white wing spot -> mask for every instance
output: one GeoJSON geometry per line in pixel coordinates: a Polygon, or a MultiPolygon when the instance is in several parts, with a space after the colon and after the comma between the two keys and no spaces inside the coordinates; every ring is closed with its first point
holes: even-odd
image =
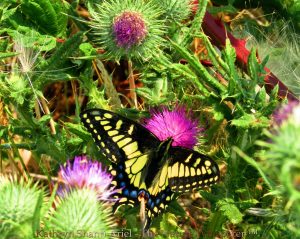
{"type": "Polygon", "coordinates": [[[114,135],[118,134],[118,131],[114,130],[110,131],[108,131],[108,135],[110,136],[114,136],[114,135]]]}
{"type": "Polygon", "coordinates": [[[110,119],[114,116],[110,115],[112,114],[106,113],[104,115],[105,118],[110,119]]]}
{"type": "Polygon", "coordinates": [[[133,131],[134,127],[134,125],[132,124],[129,129],[128,132],[129,135],[131,135],[133,131]]]}
{"type": "Polygon", "coordinates": [[[201,175],[201,172],[199,168],[197,170],[197,175],[201,175]]]}
{"type": "Polygon", "coordinates": [[[117,159],[115,155],[112,155],[112,158],[116,163],[117,159]]]}
{"type": "Polygon", "coordinates": [[[116,142],[123,138],[125,136],[123,135],[118,135],[113,137],[112,138],[114,142],[116,142]]]}
{"type": "Polygon", "coordinates": [[[118,120],[116,124],[116,128],[118,131],[123,123],[122,120],[118,120]]]}
{"type": "Polygon", "coordinates": [[[108,126],[104,126],[104,130],[108,131],[109,130],[113,127],[109,125],[108,126]]]}
{"type": "Polygon", "coordinates": [[[185,163],[189,163],[190,160],[193,155],[192,153],[186,158],[185,163]]]}
{"type": "Polygon", "coordinates": [[[110,122],[106,120],[104,121],[100,121],[100,123],[102,126],[106,125],[110,123],[110,122]]]}

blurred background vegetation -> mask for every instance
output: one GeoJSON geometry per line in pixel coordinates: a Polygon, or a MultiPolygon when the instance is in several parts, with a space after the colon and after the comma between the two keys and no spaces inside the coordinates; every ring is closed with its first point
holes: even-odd
{"type": "MultiPolygon", "coordinates": [[[[285,134],[284,132],[299,132],[299,128],[292,123],[281,129],[283,133],[274,133],[273,112],[286,101],[278,98],[278,85],[269,90],[264,82],[266,66],[284,83],[289,87],[297,98],[300,94],[299,29],[300,1],[192,1],[196,5],[187,11],[190,6],[170,0],[162,7],[155,3],[159,12],[157,27],[161,27],[163,34],[160,42],[153,46],[153,56],[144,55],[139,59],[133,59],[123,56],[119,59],[107,59],[105,47],[99,43],[95,28],[97,12],[103,1],[13,0],[2,0],[0,4],[0,173],[4,175],[13,173],[30,182],[27,187],[22,180],[14,185],[21,190],[15,190],[17,206],[23,201],[22,207],[2,207],[12,202],[11,194],[3,192],[14,191],[6,179],[0,180],[0,195],[9,195],[0,197],[0,238],[32,238],[32,234],[47,222],[48,215],[45,211],[54,209],[51,204],[54,200],[53,179],[57,177],[59,166],[77,155],[86,154],[92,158],[107,164],[107,160],[99,153],[90,136],[80,123],[79,114],[84,108],[95,107],[116,111],[136,121],[147,116],[150,108],[167,105],[171,108],[180,103],[193,111],[196,119],[206,129],[196,149],[214,158],[219,164],[222,177],[220,183],[209,189],[181,196],[171,204],[169,211],[154,221],[151,231],[158,238],[300,238],[299,225],[299,153],[297,156],[298,145],[288,144],[281,148],[281,142],[288,142],[289,137],[299,143],[297,134],[285,134]],[[246,46],[250,52],[246,69],[240,68],[236,62],[236,50],[227,39],[225,46],[213,45],[213,39],[202,31],[201,24],[206,11],[212,14],[219,24],[225,23],[228,31],[238,39],[246,40],[246,46]],[[28,194],[33,194],[34,207],[27,198],[28,194]],[[295,165],[292,171],[286,171],[285,165],[295,165]],[[21,208],[26,208],[27,215],[23,216],[21,208]],[[32,180],[38,182],[40,186],[32,186],[32,180]],[[137,95],[132,94],[133,85],[137,95]],[[176,232],[176,235],[162,232],[176,232]],[[279,153],[276,148],[282,149],[279,153]]],[[[119,228],[129,228],[137,235],[140,227],[137,208],[131,209],[126,208],[116,214],[114,220],[119,228]]],[[[60,220],[70,222],[74,211],[78,211],[79,205],[84,205],[85,197],[94,197],[74,193],[68,200],[70,213],[58,213],[60,220]]],[[[98,225],[102,222],[86,220],[85,229],[90,225],[98,225]]],[[[91,209],[84,212],[97,211],[97,206],[91,202],[91,209]]]]}

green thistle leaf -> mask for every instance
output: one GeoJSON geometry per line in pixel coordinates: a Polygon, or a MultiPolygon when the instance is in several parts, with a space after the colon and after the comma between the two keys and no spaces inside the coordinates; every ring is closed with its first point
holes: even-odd
{"type": "Polygon", "coordinates": [[[38,28],[42,29],[44,32],[52,35],[56,35],[58,32],[58,26],[57,15],[53,6],[50,0],[41,0],[37,1],[27,0],[23,0],[21,6],[22,10],[26,15],[30,16],[31,21],[32,21],[37,24],[38,28]],[[51,24],[48,23],[51,22],[51,24]]]}
{"type": "Polygon", "coordinates": [[[221,200],[217,203],[217,207],[218,206],[220,211],[229,219],[231,223],[236,224],[240,223],[243,219],[243,215],[236,206],[233,199],[226,198],[221,200]]]}
{"type": "Polygon", "coordinates": [[[240,128],[263,128],[268,127],[269,123],[269,119],[263,116],[259,117],[258,117],[253,114],[245,114],[239,118],[235,119],[232,120],[231,124],[240,128]]]}

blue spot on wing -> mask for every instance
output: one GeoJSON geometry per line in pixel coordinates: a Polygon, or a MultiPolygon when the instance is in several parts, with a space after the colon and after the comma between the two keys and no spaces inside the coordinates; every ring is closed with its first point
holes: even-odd
{"type": "Polygon", "coordinates": [[[127,197],[129,196],[129,190],[127,189],[126,188],[123,192],[124,196],[128,196],[127,197]]]}
{"type": "Polygon", "coordinates": [[[137,191],[135,190],[130,192],[130,197],[135,198],[137,197],[137,191]]]}
{"type": "Polygon", "coordinates": [[[122,164],[119,164],[118,167],[119,170],[123,170],[123,168],[122,164]]]}
{"type": "Polygon", "coordinates": [[[121,181],[123,182],[120,183],[120,187],[125,187],[126,186],[126,182],[121,181]]]}

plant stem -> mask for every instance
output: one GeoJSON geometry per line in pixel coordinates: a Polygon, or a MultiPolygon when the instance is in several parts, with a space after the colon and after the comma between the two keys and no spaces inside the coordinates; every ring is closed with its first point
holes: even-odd
{"type": "Polygon", "coordinates": [[[41,114],[39,106],[38,100],[36,100],[34,106],[35,108],[36,118],[39,119],[41,118],[41,114]]]}
{"type": "Polygon", "coordinates": [[[112,77],[110,76],[106,70],[104,65],[100,60],[96,60],[95,65],[93,60],[94,67],[98,76],[99,81],[105,86],[105,93],[109,100],[109,103],[112,109],[117,109],[121,108],[121,101],[119,97],[118,93],[112,81],[112,77]]]}
{"type": "Polygon", "coordinates": [[[275,189],[274,183],[270,180],[268,178],[257,162],[247,155],[241,150],[237,147],[235,146],[234,145],[232,149],[243,159],[257,170],[260,174],[269,188],[272,190],[276,190],[275,189]]]}
{"type": "Polygon", "coordinates": [[[135,84],[133,72],[132,62],[129,58],[128,63],[128,70],[129,74],[128,76],[130,92],[130,96],[134,103],[134,105],[137,109],[137,96],[135,90],[136,87],[135,84]]]}
{"type": "MultiPolygon", "coordinates": [[[[11,149],[7,151],[7,153],[11,167],[11,169],[15,168],[18,173],[18,175],[23,175],[23,174],[15,161],[14,158],[13,150],[11,149]]],[[[15,173],[14,171],[13,173],[15,173]]]]}
{"type": "MultiPolygon", "coordinates": [[[[30,173],[29,175],[33,178],[37,179],[42,180],[48,181],[49,179],[48,177],[41,174],[30,173]]],[[[51,177],[51,181],[58,182],[64,182],[61,180],[57,177],[51,177]]]]}
{"type": "MultiPolygon", "coordinates": [[[[50,114],[50,111],[46,102],[44,98],[42,96],[41,101],[42,105],[44,110],[46,114],[50,114]]],[[[49,124],[50,124],[51,133],[54,135],[56,134],[56,130],[55,128],[54,121],[51,117],[49,124]]]]}

